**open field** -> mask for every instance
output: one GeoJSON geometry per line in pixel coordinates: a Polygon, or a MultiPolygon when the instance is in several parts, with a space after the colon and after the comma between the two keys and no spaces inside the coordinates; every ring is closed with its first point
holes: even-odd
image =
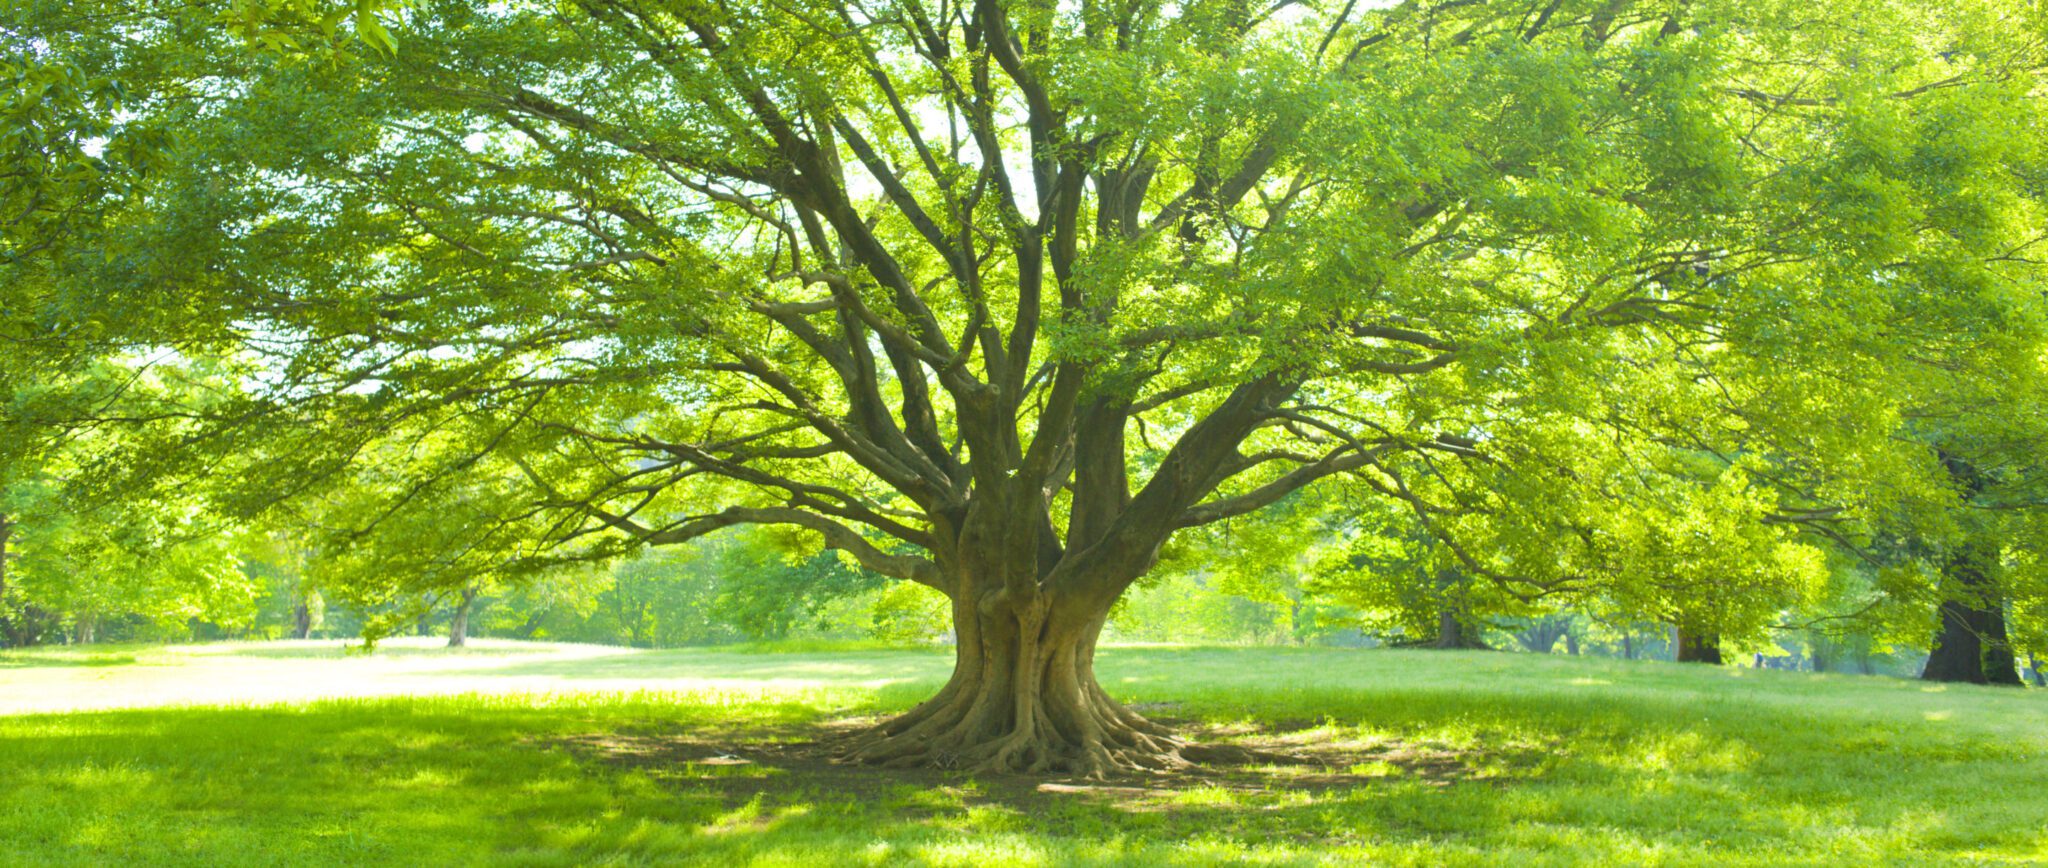
{"type": "Polygon", "coordinates": [[[649,651],[485,641],[463,652],[397,644],[365,658],[319,642],[0,653],[0,838],[9,864],[897,864],[1424,863],[2048,863],[2048,693],[1853,677],[1495,653],[1265,649],[1120,648],[1104,651],[1102,681],[1115,694],[1205,739],[1245,742],[1293,762],[1095,783],[846,768],[814,742],[922,698],[946,675],[945,652],[880,650],[753,653],[724,650],[649,651]]]}

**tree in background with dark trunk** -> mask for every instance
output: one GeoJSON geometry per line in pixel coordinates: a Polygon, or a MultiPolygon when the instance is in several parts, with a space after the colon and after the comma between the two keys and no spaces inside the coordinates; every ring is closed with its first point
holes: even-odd
{"type": "Polygon", "coordinates": [[[312,607],[308,601],[302,600],[293,605],[291,638],[301,640],[309,639],[312,634],[314,622],[312,607]]]}
{"type": "Polygon", "coordinates": [[[1960,556],[1959,560],[1953,560],[1946,576],[1948,597],[1941,603],[1937,613],[1939,623],[1930,654],[1921,676],[1924,680],[2009,685],[2021,685],[2014,651],[2009,641],[2002,602],[1988,592],[1990,583],[1984,577],[1981,567],[1968,562],[1968,556],[1960,556]]]}
{"type": "Polygon", "coordinates": [[[1721,650],[1721,640],[1719,635],[1713,632],[1696,630],[1690,631],[1681,626],[1673,626],[1674,658],[1676,662],[1720,665],[1724,662],[1721,650]]]}
{"type": "Polygon", "coordinates": [[[12,610],[7,598],[8,584],[7,568],[13,556],[9,546],[15,525],[6,514],[0,512],[0,642],[10,645],[14,645],[15,633],[12,610]]]}
{"type": "MultiPolygon", "coordinates": [[[[1964,540],[1949,550],[1942,569],[1942,600],[1936,612],[1937,624],[1930,654],[1921,675],[1924,680],[2006,685],[2022,685],[2006,623],[2005,596],[1992,575],[2000,547],[1975,528],[1966,528],[1964,540]]],[[[1974,464],[1957,455],[1944,451],[1939,458],[1966,505],[1984,494],[1991,482],[1974,464]]]]}
{"type": "Polygon", "coordinates": [[[1561,638],[1566,641],[1569,653],[1577,654],[1576,640],[1571,634],[1573,619],[1571,615],[1552,615],[1533,619],[1513,636],[1529,652],[1551,654],[1561,638]]]}
{"type": "Polygon", "coordinates": [[[1492,650],[1485,640],[1486,622],[1477,614],[1468,597],[1470,580],[1456,569],[1447,567],[1438,571],[1435,578],[1436,599],[1438,607],[1435,637],[1426,644],[1428,648],[1446,649],[1492,650]]]}

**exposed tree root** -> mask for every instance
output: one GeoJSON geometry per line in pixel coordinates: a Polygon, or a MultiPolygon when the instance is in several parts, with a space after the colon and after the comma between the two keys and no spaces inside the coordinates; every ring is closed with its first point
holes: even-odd
{"type": "Polygon", "coordinates": [[[1017,684],[1014,678],[984,679],[984,671],[960,673],[937,695],[914,710],[854,737],[840,753],[846,761],[890,767],[925,767],[1005,774],[1065,773],[1095,779],[1129,773],[1179,769],[1189,766],[1191,745],[1170,731],[1113,700],[1075,665],[1070,652],[1047,655],[1044,664],[1025,668],[1027,672],[1046,675],[1035,683],[1017,684]]]}

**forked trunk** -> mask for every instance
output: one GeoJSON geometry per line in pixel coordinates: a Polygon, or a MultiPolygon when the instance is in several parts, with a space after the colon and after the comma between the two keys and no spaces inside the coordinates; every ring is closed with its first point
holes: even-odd
{"type": "Polygon", "coordinates": [[[1109,608],[1108,603],[1090,604],[1038,595],[1036,599],[1010,604],[1000,593],[982,597],[979,604],[955,600],[953,610],[958,639],[954,673],[938,694],[915,709],[862,735],[850,749],[849,759],[873,764],[1027,773],[1054,771],[1097,777],[1119,771],[1174,768],[1188,764],[1181,751],[1190,747],[1110,697],[1099,685],[1092,668],[1096,642],[1109,608]]]}

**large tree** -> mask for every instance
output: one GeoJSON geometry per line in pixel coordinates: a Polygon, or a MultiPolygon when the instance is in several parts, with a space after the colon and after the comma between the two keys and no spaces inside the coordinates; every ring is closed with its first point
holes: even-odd
{"type": "MultiPolygon", "coordinates": [[[[515,468],[550,539],[673,545],[737,524],[788,524],[876,572],[936,588],[953,601],[956,670],[938,696],[869,734],[855,751],[865,761],[1094,772],[1182,762],[1185,745],[1112,699],[1093,677],[1094,642],[1112,605],[1176,532],[1245,515],[1338,474],[1411,508],[1465,574],[1524,596],[1649,580],[1586,570],[1601,539],[1531,532],[1482,550],[1463,541],[1567,489],[1585,510],[1639,441],[1700,450],[1757,436],[1748,427],[1883,429],[1882,411],[1799,394],[1840,377],[1867,388],[1940,322],[1874,335],[1942,281],[1993,282],[2033,273],[2038,210],[2040,21],[2025,3],[1523,0],[1368,3],[911,0],[420,2],[388,19],[398,49],[295,59],[289,47],[322,39],[318,15],[252,54],[174,7],[37,8],[9,27],[135,87],[121,129],[175,131],[174,154],[99,241],[38,266],[37,299],[93,299],[130,342],[242,354],[253,395],[197,446],[268,456],[237,471],[251,489],[290,494],[373,454],[396,492],[441,491],[480,463],[515,468]],[[376,447],[397,431],[435,448],[376,447]]],[[[1759,474],[1730,474],[1728,500],[1759,516],[1781,507],[1759,474]]]]}

